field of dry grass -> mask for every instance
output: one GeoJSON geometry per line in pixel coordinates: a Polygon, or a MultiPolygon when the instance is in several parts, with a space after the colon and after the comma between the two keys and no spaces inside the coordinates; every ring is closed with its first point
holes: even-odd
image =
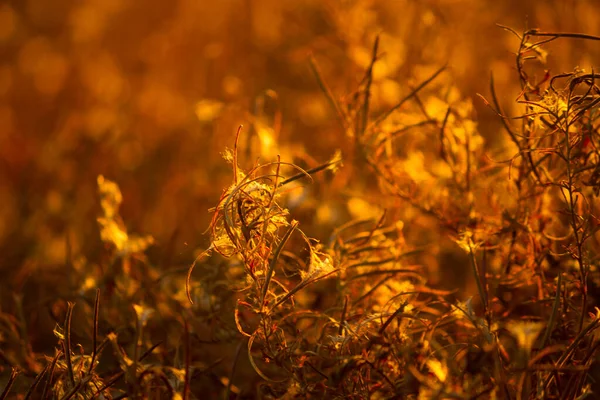
{"type": "Polygon", "coordinates": [[[125,398],[180,399],[326,398],[333,399],[592,399],[600,393],[599,337],[600,317],[600,129],[600,9],[594,0],[486,2],[482,0],[224,1],[10,0],[0,7],[0,399],[121,399],[125,398]]]}

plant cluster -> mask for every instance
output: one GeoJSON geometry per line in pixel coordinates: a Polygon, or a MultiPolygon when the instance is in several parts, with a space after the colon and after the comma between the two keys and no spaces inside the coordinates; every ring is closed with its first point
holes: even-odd
{"type": "Polygon", "coordinates": [[[383,57],[376,38],[366,72],[353,93],[338,97],[330,87],[315,58],[311,67],[351,146],[343,165],[340,151],[323,164],[305,160],[306,166],[276,157],[270,160],[242,158],[243,129],[238,129],[233,149],[222,154],[232,168],[232,181],[211,211],[210,243],[189,268],[162,269],[144,256],[154,238],[129,234],[118,212],[123,197],[117,184],[101,176],[97,180],[102,214],[97,220],[105,250],[96,264],[70,255],[66,294],[39,301],[57,318],[54,354],[41,355],[33,349],[20,297],[14,296],[15,314],[0,309],[0,350],[3,363],[11,366],[0,400],[21,392],[18,398],[103,399],[136,398],[257,398],[556,399],[583,399],[598,391],[599,270],[600,98],[599,74],[576,68],[573,72],[554,75],[545,69],[547,43],[558,40],[600,40],[597,36],[527,31],[521,34],[506,28],[520,40],[516,55],[519,115],[509,117],[500,105],[493,79],[485,103],[500,117],[506,133],[505,147],[493,153],[479,131],[471,103],[442,78],[447,68],[436,69],[424,80],[408,86],[402,99],[389,110],[373,109],[375,70],[383,57]],[[345,174],[350,189],[376,195],[353,195],[366,218],[351,218],[335,227],[327,237],[311,238],[288,205],[319,175],[342,180],[345,174]],[[469,278],[458,284],[434,281],[444,267],[443,251],[458,253],[469,278]],[[437,256],[439,265],[436,271],[431,260],[437,256]]]}

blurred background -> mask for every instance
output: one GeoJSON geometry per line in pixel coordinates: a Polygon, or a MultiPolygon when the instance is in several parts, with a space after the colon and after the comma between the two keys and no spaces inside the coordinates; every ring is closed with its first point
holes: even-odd
{"type": "MultiPolygon", "coordinates": [[[[520,32],[527,28],[600,35],[600,8],[597,0],[495,1],[473,0],[296,0],[144,1],[122,0],[4,0],[0,7],[0,271],[18,285],[24,275],[61,269],[69,254],[94,258],[102,248],[96,219],[100,212],[96,180],[99,173],[120,184],[124,200],[121,211],[129,232],[153,235],[158,245],[149,250],[151,259],[161,261],[169,250],[171,264],[188,265],[195,251],[209,242],[204,233],[211,215],[207,212],[231,181],[230,167],[220,156],[225,147],[232,147],[237,126],[242,124],[249,155],[240,162],[249,167],[258,156],[310,154],[309,166],[326,160],[349,140],[338,124],[309,66],[309,56],[313,54],[326,81],[337,97],[351,96],[368,65],[375,36],[380,34],[382,61],[376,67],[373,108],[381,110],[391,107],[416,83],[447,62],[448,76],[463,96],[473,100],[483,135],[493,144],[501,132],[497,119],[476,95],[487,95],[492,70],[503,105],[510,110],[520,92],[513,65],[518,39],[495,24],[505,24],[520,32]]],[[[599,66],[600,44],[573,40],[549,45],[548,67],[554,72],[568,71],[577,65],[588,70],[599,66]]],[[[315,205],[314,224],[325,223],[332,215],[315,205]]]]}

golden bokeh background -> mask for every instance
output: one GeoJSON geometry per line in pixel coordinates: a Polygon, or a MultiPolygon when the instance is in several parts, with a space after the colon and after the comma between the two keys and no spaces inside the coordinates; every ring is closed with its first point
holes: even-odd
{"type": "MultiPolygon", "coordinates": [[[[347,140],[308,66],[311,53],[333,91],[339,97],[352,93],[369,63],[375,35],[381,36],[382,61],[376,64],[373,109],[388,109],[407,92],[407,88],[447,62],[450,78],[464,96],[473,100],[483,135],[493,144],[499,134],[499,123],[476,94],[487,94],[492,70],[503,102],[509,110],[519,93],[514,67],[515,36],[496,26],[497,22],[521,31],[527,27],[551,31],[600,33],[600,8],[596,0],[520,1],[450,0],[366,0],[344,1],[300,0],[280,1],[235,0],[205,1],[201,0],[145,1],[121,0],[14,0],[0,4],[0,269],[12,276],[62,268],[68,253],[92,257],[102,249],[96,218],[99,213],[96,179],[100,174],[119,183],[125,197],[121,213],[130,231],[151,234],[159,245],[149,251],[152,259],[161,260],[167,248],[173,253],[172,264],[189,265],[195,250],[206,244],[205,230],[211,217],[207,211],[230,181],[230,170],[219,154],[232,143],[237,126],[244,123],[246,135],[267,155],[306,152],[322,162],[347,140]]],[[[598,66],[600,50],[597,44],[574,40],[551,44],[548,66],[553,72],[598,66]]],[[[332,213],[320,208],[317,217],[326,220],[332,213]]]]}

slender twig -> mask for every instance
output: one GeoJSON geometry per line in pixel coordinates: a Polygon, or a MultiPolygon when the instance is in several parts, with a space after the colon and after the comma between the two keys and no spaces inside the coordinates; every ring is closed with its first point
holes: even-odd
{"type": "Polygon", "coordinates": [[[3,391],[0,395],[0,400],[3,400],[7,398],[10,391],[19,373],[17,369],[16,368],[12,368],[10,376],[6,385],[3,391]]]}
{"type": "Polygon", "coordinates": [[[46,365],[42,371],[37,375],[33,383],[28,390],[25,396],[25,400],[29,399],[30,397],[35,391],[41,380],[45,375],[49,369],[49,365],[46,365]]]}
{"type": "Polygon", "coordinates": [[[416,87],[398,103],[386,112],[374,120],[371,124],[371,126],[379,126],[383,122],[393,113],[400,108],[409,100],[417,94],[431,82],[437,78],[448,66],[443,66],[434,72],[432,75],[422,82],[416,87]]]}
{"type": "Polygon", "coordinates": [[[347,126],[346,116],[345,115],[335,98],[331,90],[324,80],[315,58],[311,55],[309,59],[311,69],[316,78],[320,88],[325,95],[332,108],[333,108],[340,123],[345,129],[347,126]]]}
{"type": "Polygon", "coordinates": [[[544,335],[541,342],[541,346],[545,347],[547,343],[554,328],[558,314],[560,306],[560,298],[562,286],[562,274],[559,274],[557,279],[556,292],[551,314],[550,318],[547,325],[544,335]]]}
{"type": "Polygon", "coordinates": [[[371,60],[370,64],[366,73],[366,83],[364,91],[364,99],[362,108],[360,113],[357,114],[357,118],[360,114],[360,124],[356,130],[357,139],[361,140],[365,133],[369,119],[369,111],[371,91],[371,87],[373,80],[373,68],[377,60],[377,56],[379,43],[379,36],[376,36],[375,41],[373,47],[371,60]]]}
{"type": "Polygon", "coordinates": [[[94,305],[93,331],[93,337],[92,335],[93,345],[93,349],[89,367],[88,374],[89,374],[93,371],[96,357],[97,357],[97,347],[98,325],[99,312],[100,296],[100,289],[96,289],[96,295],[94,305]]]}
{"type": "Polygon", "coordinates": [[[576,33],[554,32],[542,32],[536,29],[525,32],[525,35],[530,36],[544,37],[563,38],[570,38],[590,40],[595,40],[600,41],[600,36],[593,35],[587,34],[576,33]]]}
{"type": "Polygon", "coordinates": [[[73,310],[75,303],[68,302],[66,315],[64,327],[65,333],[65,338],[63,342],[65,358],[69,379],[72,385],[75,386],[75,381],[73,368],[71,356],[72,356],[71,349],[71,323],[73,310]]]}
{"type": "Polygon", "coordinates": [[[43,390],[41,398],[46,400],[48,391],[49,390],[52,384],[53,377],[55,368],[59,358],[63,354],[62,350],[58,350],[56,353],[55,357],[53,358],[49,368],[49,372],[47,374],[48,378],[46,379],[46,383],[43,390]]]}
{"type": "Polygon", "coordinates": [[[261,297],[261,309],[265,307],[265,303],[266,295],[269,289],[270,282],[271,280],[280,254],[291,235],[298,225],[298,221],[292,221],[286,232],[280,241],[275,251],[269,264],[268,270],[266,271],[265,280],[263,284],[262,292],[261,297]]]}

